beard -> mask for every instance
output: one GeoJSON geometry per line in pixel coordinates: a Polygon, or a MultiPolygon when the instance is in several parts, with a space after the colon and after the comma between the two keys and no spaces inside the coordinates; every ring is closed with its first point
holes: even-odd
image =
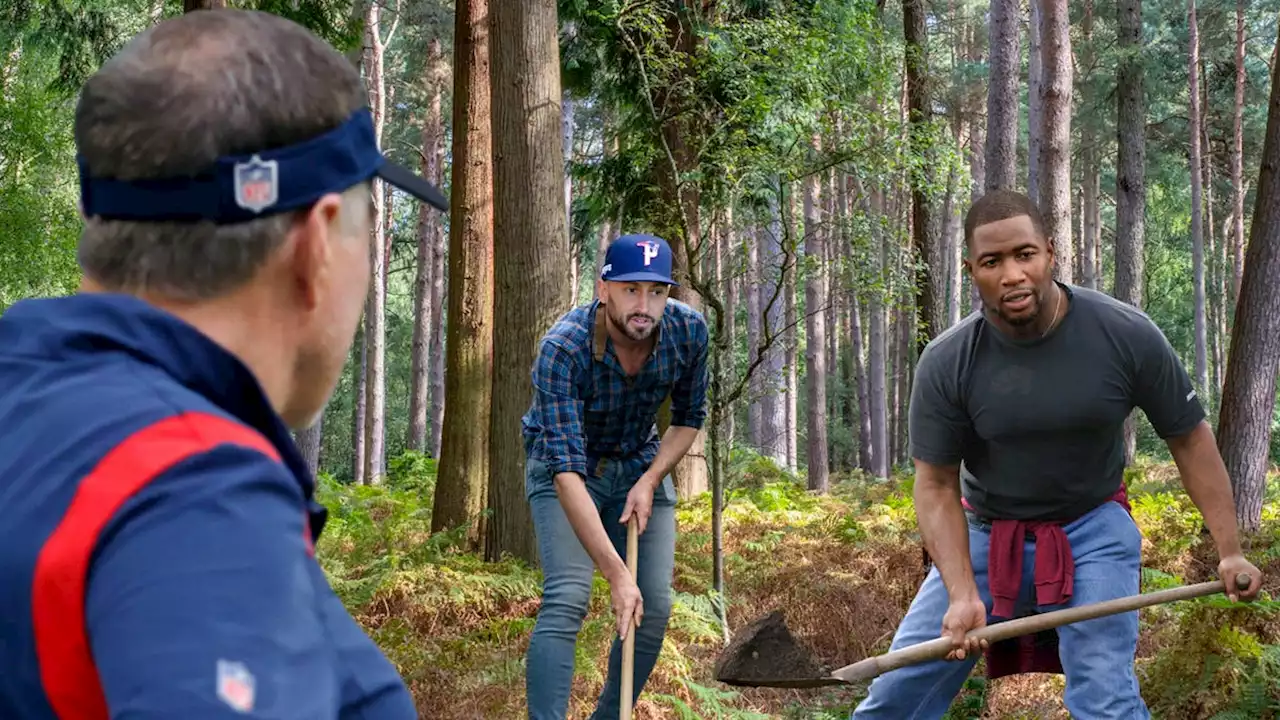
{"type": "Polygon", "coordinates": [[[998,298],[994,304],[984,303],[988,311],[993,312],[1002,320],[1010,326],[1019,328],[1032,325],[1037,321],[1043,302],[1043,290],[1033,287],[1030,291],[1030,302],[1025,309],[1014,311],[1007,310],[1003,301],[1004,297],[998,298]]]}
{"type": "Polygon", "coordinates": [[[648,339],[658,327],[658,318],[642,313],[634,313],[624,316],[620,314],[616,314],[612,308],[606,305],[606,311],[611,322],[623,332],[629,339],[638,342],[648,339]],[[650,321],[647,325],[639,328],[631,325],[630,321],[639,318],[644,318],[650,321]]]}

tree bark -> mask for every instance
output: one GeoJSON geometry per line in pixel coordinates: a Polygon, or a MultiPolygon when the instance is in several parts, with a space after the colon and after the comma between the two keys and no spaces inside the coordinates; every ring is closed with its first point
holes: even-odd
{"type": "Polygon", "coordinates": [[[1039,169],[1039,205],[1044,216],[1046,233],[1054,243],[1055,277],[1062,282],[1074,283],[1074,252],[1071,204],[1071,124],[1073,79],[1073,60],[1069,29],[1069,12],[1067,0],[1033,0],[1033,5],[1039,5],[1041,46],[1039,169]]]}
{"type": "MultiPolygon", "coordinates": [[[[1145,111],[1143,65],[1141,55],[1143,49],[1142,0],[1118,0],[1118,45],[1120,56],[1117,73],[1117,131],[1116,220],[1114,297],[1139,308],[1143,306],[1144,285],[1145,183],[1145,111]]],[[[1132,413],[1124,425],[1126,463],[1132,464],[1136,448],[1136,429],[1132,413]]]]}
{"type": "MultiPolygon", "coordinates": [[[[366,381],[364,484],[373,485],[382,483],[385,468],[386,324],[386,217],[386,208],[390,192],[386,184],[379,180],[373,185],[374,227],[370,253],[372,273],[366,312],[366,342],[368,349],[366,381]]],[[[366,30],[369,53],[368,81],[373,112],[376,138],[380,143],[386,123],[387,108],[384,63],[384,45],[380,33],[380,3],[372,2],[369,6],[366,30]]]]}
{"type": "MultiPolygon", "coordinates": [[[[431,386],[430,367],[432,357],[440,353],[439,344],[433,342],[432,332],[437,314],[441,312],[439,301],[434,302],[433,291],[436,267],[434,255],[438,236],[443,234],[442,221],[437,211],[424,204],[418,208],[416,268],[414,288],[414,323],[412,345],[409,421],[406,442],[408,450],[427,451],[428,416],[431,386]]],[[[441,78],[442,47],[438,36],[430,41],[426,61],[425,75],[429,101],[422,126],[421,135],[423,175],[438,186],[443,155],[442,150],[443,132],[441,78]]]]}
{"type": "Polygon", "coordinates": [[[494,362],[490,450],[491,481],[488,501],[494,512],[488,531],[487,559],[496,560],[506,552],[532,563],[537,563],[536,541],[524,492],[525,464],[521,422],[532,392],[530,373],[542,335],[571,304],[563,192],[563,150],[560,130],[562,94],[557,34],[557,7],[554,0],[493,3],[490,17],[493,148],[494,254],[494,362]]]}
{"type": "MultiPolygon", "coordinates": [[[[1081,228],[1080,253],[1081,285],[1098,290],[1101,270],[1099,249],[1100,241],[1100,185],[1098,135],[1090,118],[1082,118],[1080,129],[1081,139],[1081,228]]],[[[1094,0],[1084,0],[1080,56],[1086,82],[1092,74],[1096,59],[1096,53],[1093,34],[1094,16],[1094,0]]],[[[1082,92],[1082,99],[1087,96],[1082,92]]]]}
{"type": "Polygon", "coordinates": [[[785,187],[776,176],[769,197],[770,224],[766,232],[761,261],[761,281],[757,287],[764,316],[761,337],[764,361],[757,370],[762,376],[762,431],[764,443],[763,453],[772,458],[781,466],[787,466],[785,386],[785,359],[783,341],[785,314],[784,240],[781,202],[785,202],[785,197],[779,198],[785,191],[785,187]]]}
{"type": "MultiPolygon", "coordinates": [[[[805,252],[807,257],[819,259],[815,263],[807,264],[805,287],[805,372],[807,416],[806,450],[808,488],[825,494],[829,488],[827,369],[827,346],[826,337],[827,314],[824,305],[829,303],[831,294],[827,282],[825,265],[822,261],[826,256],[825,238],[818,215],[821,199],[819,195],[819,179],[817,175],[810,175],[805,179],[803,192],[805,252]]],[[[820,138],[814,137],[815,150],[820,151],[820,138]]]]}
{"type": "Polygon", "coordinates": [[[433,532],[466,524],[469,546],[479,548],[488,529],[482,513],[487,504],[490,479],[490,443],[494,358],[494,223],[488,0],[458,0],[455,18],[451,167],[449,280],[444,412],[432,523],[433,532]]]}
{"type": "Polygon", "coordinates": [[[320,469],[320,463],[323,440],[323,415],[322,413],[310,427],[295,432],[295,443],[312,477],[316,477],[320,469]]]}
{"type": "Polygon", "coordinates": [[[1045,5],[1055,3],[1060,0],[1028,0],[1029,12],[1028,32],[1027,97],[1028,114],[1027,177],[1027,196],[1039,204],[1041,196],[1040,184],[1044,167],[1042,142],[1044,135],[1044,78],[1046,73],[1051,72],[1046,66],[1043,47],[1045,5]]]}
{"type": "Polygon", "coordinates": [[[1019,65],[1020,61],[1020,10],[1018,0],[990,0],[989,43],[990,51],[986,133],[985,191],[1014,189],[1017,171],[1019,65]]]}
{"type": "MultiPolygon", "coordinates": [[[[916,313],[923,331],[918,333],[911,327],[911,336],[919,350],[945,329],[945,264],[941,256],[937,220],[928,191],[928,163],[910,172],[913,252],[918,261],[914,275],[916,313]]],[[[920,157],[927,155],[930,118],[930,99],[927,85],[928,73],[927,39],[924,0],[904,0],[903,7],[909,130],[912,139],[913,153],[920,157]]]]}
{"type": "Polygon", "coordinates": [[[880,225],[884,217],[884,204],[883,191],[876,189],[873,196],[872,227],[873,257],[872,270],[879,282],[872,288],[869,303],[869,317],[868,383],[870,394],[870,415],[872,472],[875,477],[888,479],[890,466],[889,455],[889,428],[887,375],[889,358],[888,320],[885,299],[889,291],[886,284],[888,279],[891,241],[880,225]]]}
{"type": "Polygon", "coordinates": [[[1273,70],[1268,116],[1253,218],[1233,327],[1218,428],[1218,442],[1233,486],[1238,521],[1243,530],[1252,531],[1259,529],[1266,482],[1267,461],[1276,397],[1277,371],[1280,367],[1280,294],[1274,289],[1274,279],[1280,276],[1280,152],[1280,72],[1273,70]]]}
{"type": "MultiPolygon", "coordinates": [[[[759,290],[762,278],[760,245],[764,231],[753,218],[753,226],[748,228],[746,241],[747,253],[746,263],[747,269],[743,290],[747,306],[747,361],[749,368],[760,356],[763,345],[762,318],[763,307],[759,290]]],[[[765,451],[763,419],[764,415],[764,386],[761,362],[748,378],[748,442],[752,448],[761,453],[765,451]]]]}
{"type": "Polygon", "coordinates": [[[1232,232],[1233,278],[1231,302],[1236,303],[1239,296],[1244,266],[1245,245],[1244,234],[1244,204],[1245,198],[1243,172],[1243,111],[1246,76],[1244,61],[1245,23],[1244,17],[1245,0],[1237,0],[1236,11],[1234,107],[1233,116],[1233,139],[1231,177],[1233,196],[1233,223],[1232,232]]]}
{"type": "Polygon", "coordinates": [[[1198,27],[1195,0],[1188,0],[1189,56],[1188,66],[1189,112],[1188,133],[1190,142],[1191,224],[1194,285],[1194,336],[1195,354],[1194,377],[1198,391],[1207,398],[1209,391],[1208,377],[1205,278],[1203,178],[1203,161],[1201,143],[1201,117],[1199,77],[1199,46],[1198,27]]]}

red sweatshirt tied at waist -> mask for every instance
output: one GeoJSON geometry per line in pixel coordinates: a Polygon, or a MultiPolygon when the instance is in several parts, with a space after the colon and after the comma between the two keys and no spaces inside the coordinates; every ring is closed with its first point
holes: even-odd
{"type": "MultiPolygon", "coordinates": [[[[1067,602],[1073,596],[1074,562],[1070,543],[1062,526],[1074,519],[1063,521],[1031,521],[1000,519],[992,521],[988,555],[988,582],[993,604],[992,616],[1012,620],[1020,593],[1023,568],[1024,542],[1028,531],[1033,535],[1036,547],[1034,573],[1036,605],[1055,605],[1067,602]]],[[[1049,673],[1063,673],[1058,652],[1056,630],[1049,630],[1033,636],[1025,636],[992,644],[986,652],[988,678],[993,679],[1007,675],[1036,672],[1049,673]]],[[[1131,513],[1124,482],[1108,501],[1117,503],[1131,513]]],[[[964,498],[961,502],[966,509],[974,510],[964,498]]]]}

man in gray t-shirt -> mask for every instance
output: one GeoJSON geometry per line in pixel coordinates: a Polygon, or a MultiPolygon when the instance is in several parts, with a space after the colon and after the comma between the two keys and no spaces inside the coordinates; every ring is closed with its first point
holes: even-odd
{"type": "MultiPolygon", "coordinates": [[[[1142,311],[1098,292],[1053,281],[1054,253],[1037,206],[1022,194],[999,190],[982,197],[970,210],[965,220],[966,267],[981,296],[984,308],[935,338],[920,356],[909,409],[910,446],[916,469],[914,497],[921,534],[934,564],[890,645],[894,650],[949,634],[956,644],[949,659],[894,670],[878,678],[852,718],[942,718],[982,651],[995,650],[964,635],[996,619],[1099,602],[1138,593],[1142,537],[1128,513],[1123,483],[1123,422],[1134,408],[1141,408],[1169,448],[1217,546],[1223,579],[1247,572],[1252,581],[1247,591],[1223,584],[1231,599],[1256,597],[1261,574],[1241,553],[1229,480],[1191,380],[1164,335],[1142,311]]],[[[1075,719],[1149,718],[1133,670],[1138,631],[1137,613],[1126,613],[1061,627],[1050,641],[1050,657],[1016,669],[999,666],[995,652],[987,655],[992,676],[1032,670],[1066,674],[1065,705],[1075,719]]]]}

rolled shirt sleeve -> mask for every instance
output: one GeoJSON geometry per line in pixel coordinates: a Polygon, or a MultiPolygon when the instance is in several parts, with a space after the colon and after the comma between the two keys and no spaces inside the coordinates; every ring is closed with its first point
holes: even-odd
{"type": "Polygon", "coordinates": [[[541,458],[552,476],[565,472],[574,472],[586,478],[588,471],[583,429],[584,402],[578,395],[574,379],[578,368],[573,356],[554,339],[546,339],[541,344],[532,372],[533,398],[534,409],[541,426],[541,458]]]}
{"type": "Polygon", "coordinates": [[[672,425],[700,429],[704,425],[707,414],[708,366],[709,332],[705,321],[700,318],[692,324],[691,353],[691,362],[686,365],[673,386],[672,397],[672,425]]]}

